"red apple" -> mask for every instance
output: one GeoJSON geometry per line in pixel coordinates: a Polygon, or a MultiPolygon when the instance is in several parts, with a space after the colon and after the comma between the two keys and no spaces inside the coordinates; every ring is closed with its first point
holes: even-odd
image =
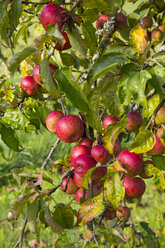
{"type": "Polygon", "coordinates": [[[70,159],[71,161],[71,163],[73,166],[76,159],[79,155],[84,154],[90,155],[90,149],[87,147],[83,145],[78,145],[74,147],[71,153],[70,159]]]}
{"type": "Polygon", "coordinates": [[[96,161],[102,163],[100,164],[104,164],[108,162],[112,157],[105,148],[104,145],[95,145],[97,146],[93,146],[91,150],[91,155],[96,161]]]}
{"type": "Polygon", "coordinates": [[[134,153],[132,153],[128,150],[125,150],[121,152],[118,157],[118,160],[127,171],[127,175],[130,176],[135,176],[137,175],[142,171],[143,167],[143,161],[142,157],[138,154],[134,153]]]}
{"type": "MultiPolygon", "coordinates": [[[[84,194],[83,190],[84,189],[78,189],[76,192],[75,196],[75,200],[80,204],[81,197],[82,199],[84,194]]],[[[85,198],[89,197],[89,192],[87,189],[85,192],[85,198]]]]}
{"type": "Polygon", "coordinates": [[[103,128],[106,129],[108,125],[115,123],[117,123],[119,120],[115,117],[111,116],[113,115],[109,115],[105,117],[103,121],[103,128]]]}
{"type": "Polygon", "coordinates": [[[99,30],[97,29],[102,29],[104,25],[104,22],[105,24],[108,20],[108,15],[102,15],[104,14],[100,15],[96,22],[96,29],[99,30]]]}
{"type": "Polygon", "coordinates": [[[155,46],[156,45],[162,42],[163,40],[164,35],[162,31],[160,29],[156,28],[152,30],[151,35],[151,41],[154,42],[155,46]]]}
{"type": "Polygon", "coordinates": [[[147,152],[147,155],[151,155],[149,156],[155,155],[164,154],[164,152],[165,148],[161,141],[161,139],[156,136],[156,141],[153,148],[151,150],[147,152]]]}
{"type": "Polygon", "coordinates": [[[78,116],[72,115],[69,115],[65,116],[59,120],[56,126],[56,133],[59,138],[63,141],[67,143],[72,143],[77,141],[83,136],[84,130],[84,126],[81,120],[78,116]]]}
{"type": "Polygon", "coordinates": [[[92,144],[92,139],[91,141],[88,137],[84,137],[84,139],[83,137],[79,143],[79,145],[83,145],[88,147],[91,148],[92,144]]]}
{"type": "Polygon", "coordinates": [[[85,154],[81,154],[83,155],[79,155],[76,159],[74,164],[75,172],[77,172],[80,176],[84,176],[87,172],[89,169],[93,168],[96,164],[95,160],[89,155],[85,154]]]}
{"type": "MultiPolygon", "coordinates": [[[[42,83],[40,77],[40,70],[39,72],[40,68],[40,65],[36,65],[33,72],[33,77],[38,84],[41,85],[42,85],[42,83]]],[[[55,72],[57,68],[54,66],[50,64],[49,65],[50,70],[51,72],[51,76],[53,80],[53,75],[55,72]]]]}
{"type": "Polygon", "coordinates": [[[119,210],[116,211],[116,215],[120,220],[120,218],[124,218],[128,219],[130,216],[130,209],[129,208],[125,206],[121,206],[120,208],[120,212],[119,210]]]}
{"type": "Polygon", "coordinates": [[[126,196],[134,198],[138,198],[142,196],[144,194],[146,186],[145,187],[145,183],[143,179],[135,177],[124,177],[123,179],[123,183],[125,188],[126,194],[126,196]]]}
{"type": "Polygon", "coordinates": [[[68,185],[67,182],[68,178],[64,178],[62,184],[61,185],[61,189],[64,191],[66,187],[66,184],[67,186],[67,188],[65,192],[68,194],[72,194],[76,192],[77,188],[77,187],[73,179],[70,177],[68,183],[68,185]]]}
{"type": "Polygon", "coordinates": [[[140,113],[135,111],[130,111],[132,112],[129,112],[127,116],[128,120],[128,124],[127,129],[129,131],[133,131],[138,129],[141,125],[143,121],[143,119],[140,113]]]}
{"type": "Polygon", "coordinates": [[[80,188],[82,188],[82,185],[83,177],[80,176],[80,174],[79,176],[77,172],[74,172],[74,181],[76,185],[80,188]]]}
{"type": "Polygon", "coordinates": [[[159,110],[156,115],[155,119],[155,123],[158,125],[165,124],[165,103],[159,110]]]}
{"type": "Polygon", "coordinates": [[[119,30],[123,30],[127,25],[127,18],[122,12],[118,12],[116,15],[115,26],[115,28],[119,30]]]}
{"type": "Polygon", "coordinates": [[[143,29],[151,28],[153,24],[153,21],[151,17],[147,16],[145,16],[145,17],[141,19],[140,24],[143,29]]]}
{"type": "Polygon", "coordinates": [[[35,81],[33,77],[31,76],[27,76],[25,77],[21,80],[20,85],[22,89],[24,92],[25,93],[28,95],[35,95],[38,91],[38,86],[35,81]]]}
{"type": "Polygon", "coordinates": [[[70,49],[71,47],[71,46],[68,36],[66,32],[65,33],[64,31],[63,36],[65,40],[65,42],[63,46],[59,43],[58,44],[56,47],[56,50],[61,50],[59,51],[70,49]]]}
{"type": "Polygon", "coordinates": [[[58,121],[64,116],[62,112],[57,110],[53,111],[49,114],[48,115],[46,119],[46,125],[48,130],[53,133],[56,133],[56,126],[58,121]]]}
{"type": "Polygon", "coordinates": [[[100,166],[102,167],[96,167],[96,170],[92,173],[91,178],[93,181],[96,181],[100,179],[104,176],[106,175],[107,171],[107,167],[100,166]]]}
{"type": "Polygon", "coordinates": [[[66,20],[67,17],[66,10],[57,4],[55,3],[51,3],[49,4],[48,4],[43,8],[41,12],[40,19],[41,23],[46,30],[47,30],[48,25],[50,25],[57,24],[60,31],[62,28],[62,27],[64,20],[66,20]]]}

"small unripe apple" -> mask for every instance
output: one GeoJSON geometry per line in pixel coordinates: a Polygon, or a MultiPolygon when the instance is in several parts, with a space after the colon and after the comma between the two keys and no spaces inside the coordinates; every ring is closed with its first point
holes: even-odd
{"type": "Polygon", "coordinates": [[[104,145],[95,145],[97,146],[93,146],[91,150],[91,155],[96,161],[102,163],[100,164],[104,164],[108,162],[112,157],[112,155],[110,155],[108,151],[105,149],[104,145]]]}
{"type": "Polygon", "coordinates": [[[146,186],[144,180],[140,178],[136,177],[124,177],[123,179],[123,183],[125,188],[126,196],[134,198],[138,198],[142,196],[144,194],[146,186]]]}
{"type": "Polygon", "coordinates": [[[25,94],[26,93],[28,95],[35,95],[38,91],[38,86],[33,77],[31,76],[27,76],[25,77],[21,80],[20,85],[21,87],[25,94]]]}
{"type": "Polygon", "coordinates": [[[84,154],[90,155],[90,149],[87,147],[83,145],[78,145],[74,147],[71,153],[70,159],[71,161],[71,163],[74,167],[74,163],[76,159],[79,155],[84,154]]]}
{"type": "Polygon", "coordinates": [[[124,218],[128,219],[130,216],[130,209],[126,206],[121,206],[120,208],[120,212],[119,210],[116,211],[116,215],[119,219],[124,218]]]}
{"type": "Polygon", "coordinates": [[[153,21],[151,17],[147,16],[145,16],[145,17],[141,19],[140,24],[143,29],[151,28],[153,24],[153,21]]]}
{"type": "Polygon", "coordinates": [[[57,123],[64,115],[61,111],[55,110],[56,111],[51,111],[53,112],[49,113],[46,119],[46,125],[48,130],[53,133],[56,133],[56,127],[57,123]]]}
{"type": "Polygon", "coordinates": [[[60,139],[65,142],[68,143],[72,143],[77,141],[83,136],[84,130],[84,126],[81,120],[78,116],[72,115],[68,115],[66,116],[65,116],[59,120],[56,126],[56,133],[59,138],[60,139]]]}
{"type": "Polygon", "coordinates": [[[152,30],[151,35],[151,41],[154,41],[155,46],[156,45],[162,42],[163,40],[164,35],[162,31],[157,28],[156,28],[152,30]]]}
{"type": "Polygon", "coordinates": [[[40,19],[41,23],[46,30],[47,30],[48,25],[50,25],[57,24],[60,31],[62,29],[63,21],[66,20],[67,17],[66,10],[57,4],[55,3],[51,3],[49,4],[48,4],[43,8],[41,12],[40,19]]]}
{"type": "Polygon", "coordinates": [[[84,177],[83,177],[77,174],[79,173],[75,172],[74,171],[74,176],[73,176],[75,184],[80,188],[82,188],[82,184],[83,180],[84,177]]]}
{"type": "Polygon", "coordinates": [[[151,150],[147,152],[147,155],[151,155],[149,156],[155,155],[164,154],[164,152],[165,148],[161,141],[161,139],[156,136],[156,141],[153,148],[151,150]]]}
{"type": "Polygon", "coordinates": [[[69,181],[68,180],[68,178],[64,178],[62,184],[61,185],[61,189],[64,191],[66,187],[67,184],[67,188],[65,192],[68,194],[72,194],[76,192],[77,188],[77,187],[73,179],[72,179],[70,176],[69,181]],[[68,181],[68,183],[66,182],[68,181]]]}
{"type": "Polygon", "coordinates": [[[125,150],[121,152],[118,157],[118,160],[127,171],[127,175],[130,176],[135,176],[137,175],[142,171],[143,167],[143,160],[141,156],[139,154],[133,153],[128,150],[125,150]]]}
{"type": "Polygon", "coordinates": [[[81,155],[79,155],[76,159],[74,164],[75,172],[77,172],[80,176],[84,176],[87,172],[89,169],[93,168],[96,164],[95,160],[89,155],[83,154],[81,155]]]}
{"type": "Polygon", "coordinates": [[[115,117],[111,116],[113,115],[109,115],[105,117],[103,121],[103,128],[106,129],[108,125],[115,123],[117,123],[119,120],[115,117]]]}
{"type": "Polygon", "coordinates": [[[92,147],[92,140],[91,140],[87,137],[85,137],[81,139],[79,143],[79,145],[83,145],[86,146],[90,148],[92,147]]]}
{"type": "Polygon", "coordinates": [[[102,167],[97,167],[93,173],[92,172],[91,179],[94,181],[96,181],[100,179],[104,176],[106,175],[107,171],[107,167],[100,166],[102,167]]]}
{"type": "MultiPolygon", "coordinates": [[[[83,189],[78,189],[76,192],[75,196],[75,200],[80,204],[80,200],[82,199],[84,194],[83,189]]],[[[89,192],[87,189],[85,192],[85,198],[89,197],[89,192]]]]}
{"type": "Polygon", "coordinates": [[[133,131],[138,129],[141,125],[143,121],[143,119],[140,113],[135,111],[132,111],[128,113],[127,117],[128,121],[128,125],[126,129],[129,131],[133,131]]]}
{"type": "Polygon", "coordinates": [[[165,35],[165,24],[163,24],[159,26],[158,29],[161,30],[165,35]]]}
{"type": "Polygon", "coordinates": [[[159,110],[156,115],[155,119],[155,123],[158,125],[165,124],[165,103],[159,110]]]}
{"type": "Polygon", "coordinates": [[[104,22],[105,24],[108,20],[108,15],[102,15],[104,14],[100,15],[96,22],[96,29],[99,30],[97,29],[102,29],[104,25],[104,22]]]}
{"type": "Polygon", "coordinates": [[[127,25],[127,18],[122,12],[118,12],[116,15],[115,26],[115,28],[119,30],[123,30],[127,25]]]}
{"type": "MultiPolygon", "coordinates": [[[[33,72],[33,77],[35,80],[39,85],[42,85],[42,82],[40,76],[40,65],[36,65],[33,72]]],[[[57,68],[54,66],[50,64],[49,65],[49,66],[51,74],[52,79],[53,79],[53,75],[55,72],[57,68]]]]}
{"type": "Polygon", "coordinates": [[[71,48],[71,46],[68,36],[66,32],[65,33],[64,31],[63,36],[65,40],[65,42],[63,46],[59,43],[58,44],[56,47],[56,50],[63,51],[61,50],[66,50],[71,48]]]}

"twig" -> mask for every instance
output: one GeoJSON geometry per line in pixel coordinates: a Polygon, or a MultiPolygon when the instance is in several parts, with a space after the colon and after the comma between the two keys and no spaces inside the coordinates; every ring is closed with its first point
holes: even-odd
{"type": "Polygon", "coordinates": [[[64,106],[62,102],[62,99],[59,99],[58,101],[60,104],[62,108],[63,114],[66,115],[66,112],[64,106]]]}
{"type": "Polygon", "coordinates": [[[156,94],[156,90],[154,89],[152,89],[147,95],[146,97],[148,101],[148,99],[149,99],[156,94]]]}
{"type": "Polygon", "coordinates": [[[51,3],[51,1],[43,2],[36,2],[26,1],[22,1],[22,4],[26,4],[26,5],[30,4],[39,5],[43,5],[51,3]]]}
{"type": "Polygon", "coordinates": [[[21,234],[17,242],[13,247],[14,248],[18,247],[19,245],[19,248],[22,248],[23,244],[23,240],[24,232],[26,227],[27,221],[27,217],[25,217],[24,223],[22,229],[21,234]]]}
{"type": "Polygon", "coordinates": [[[57,140],[50,151],[48,155],[41,168],[41,169],[45,169],[45,168],[49,161],[55,150],[57,146],[60,142],[60,141],[59,137],[57,140]]]}

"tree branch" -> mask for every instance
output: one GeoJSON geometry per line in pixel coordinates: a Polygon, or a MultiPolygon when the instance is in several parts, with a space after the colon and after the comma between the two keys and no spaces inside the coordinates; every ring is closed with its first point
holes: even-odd
{"type": "Polygon", "coordinates": [[[19,248],[22,248],[23,244],[23,240],[24,232],[26,227],[27,221],[27,217],[25,217],[24,223],[22,229],[21,234],[17,242],[13,247],[13,248],[17,248],[19,245],[19,248]]]}

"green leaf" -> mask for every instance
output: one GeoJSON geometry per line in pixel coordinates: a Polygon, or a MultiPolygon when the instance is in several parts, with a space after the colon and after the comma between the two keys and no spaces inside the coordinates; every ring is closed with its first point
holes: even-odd
{"type": "Polygon", "coordinates": [[[165,189],[165,179],[163,173],[164,172],[161,172],[158,168],[151,164],[148,164],[148,167],[152,172],[154,176],[153,181],[154,184],[159,190],[164,191],[165,189]]]}
{"type": "Polygon", "coordinates": [[[88,110],[88,105],[84,95],[76,80],[73,77],[71,73],[70,69],[63,69],[61,70],[56,70],[54,77],[57,81],[60,89],[63,93],[64,92],[67,98],[75,108],[76,108],[83,112],[87,112],[88,110]]]}
{"type": "Polygon", "coordinates": [[[24,49],[24,50],[13,55],[10,61],[9,70],[12,72],[10,73],[14,73],[17,68],[23,60],[33,53],[37,50],[37,48],[33,46],[29,46],[24,49]]]}
{"type": "Polygon", "coordinates": [[[97,42],[95,32],[96,31],[92,24],[88,22],[84,22],[82,25],[82,33],[84,37],[83,43],[86,48],[90,50],[89,51],[92,55],[96,52],[97,46],[97,42]]]}
{"type": "Polygon", "coordinates": [[[105,147],[110,154],[113,154],[113,150],[115,142],[118,136],[127,126],[128,125],[127,118],[124,117],[123,119],[118,122],[114,124],[109,125],[107,128],[103,138],[103,142],[105,147]]]}
{"type": "Polygon", "coordinates": [[[74,50],[80,58],[85,59],[86,55],[86,50],[84,46],[83,45],[81,36],[79,30],[76,28],[72,29],[72,32],[67,32],[70,42],[71,46],[72,46],[72,50],[74,50]]]}
{"type": "Polygon", "coordinates": [[[98,16],[99,16],[99,12],[98,9],[91,8],[93,9],[86,9],[81,16],[84,20],[84,21],[92,23],[96,20],[97,20],[98,16]]]}
{"type": "Polygon", "coordinates": [[[45,219],[48,224],[51,228],[51,230],[55,233],[60,233],[64,231],[64,229],[59,225],[57,223],[54,219],[52,214],[51,211],[50,211],[48,206],[45,206],[45,219]]]}
{"type": "Polygon", "coordinates": [[[148,119],[154,112],[154,111],[159,104],[161,100],[160,95],[158,94],[153,95],[151,98],[150,97],[147,101],[147,106],[144,107],[142,111],[144,117],[146,117],[148,119]]]}
{"type": "Polygon", "coordinates": [[[75,244],[79,241],[80,237],[79,233],[75,230],[67,230],[67,232],[65,232],[59,235],[57,240],[55,244],[55,248],[70,248],[74,247],[75,244]]]}
{"type": "Polygon", "coordinates": [[[20,141],[17,136],[15,130],[10,127],[3,124],[2,124],[0,129],[1,133],[1,138],[2,140],[8,147],[17,152],[19,152],[23,150],[23,148],[20,141]]]}
{"type": "Polygon", "coordinates": [[[153,157],[152,155],[152,160],[155,165],[155,166],[161,170],[165,170],[165,155],[154,155],[153,157]]]}
{"type": "Polygon", "coordinates": [[[44,59],[41,63],[41,74],[42,82],[43,82],[45,87],[48,91],[50,95],[56,98],[59,98],[60,96],[60,94],[56,86],[55,81],[52,80],[54,79],[52,79],[50,70],[49,65],[49,59],[48,58],[44,59]]]}
{"type": "MultiPolygon", "coordinates": [[[[125,190],[123,186],[122,185],[122,181],[120,180],[120,176],[118,172],[111,172],[111,169],[110,171],[108,174],[109,174],[106,179],[104,185],[104,194],[105,200],[109,203],[110,207],[117,209],[118,209],[122,202],[125,196],[125,190]]],[[[109,171],[109,168],[108,169],[109,171]]]]}
{"type": "Polygon", "coordinates": [[[26,209],[26,214],[27,220],[30,225],[30,230],[31,228],[32,232],[35,232],[37,228],[36,226],[37,224],[37,220],[36,220],[38,215],[39,209],[39,203],[38,199],[36,200],[32,203],[31,203],[28,201],[26,209]]]}
{"type": "Polygon", "coordinates": [[[43,126],[47,129],[46,124],[46,118],[47,116],[50,112],[46,106],[45,104],[41,104],[43,105],[38,105],[40,106],[35,109],[36,110],[36,114],[37,114],[43,126]]]}
{"type": "Polygon", "coordinates": [[[89,183],[88,185],[89,181],[89,178],[90,180],[91,176],[93,173],[98,167],[94,167],[90,169],[89,169],[85,175],[82,182],[82,187],[86,189],[89,189],[89,183]]]}
{"type": "Polygon", "coordinates": [[[102,194],[100,194],[100,195],[93,199],[88,200],[83,203],[80,207],[79,211],[78,212],[77,221],[79,225],[84,225],[88,222],[90,221],[97,216],[103,212],[104,208],[105,208],[102,202],[102,194]]]}
{"type": "Polygon", "coordinates": [[[14,37],[14,45],[18,45],[17,44],[21,36],[27,28],[30,23],[29,21],[28,23],[27,23],[23,25],[22,24],[19,30],[18,30],[14,37]]]}
{"type": "Polygon", "coordinates": [[[149,67],[145,70],[149,72],[152,77],[152,78],[148,80],[148,83],[155,89],[157,93],[162,94],[162,93],[165,94],[165,89],[161,86],[163,86],[163,80],[165,77],[165,71],[162,66],[157,65],[154,67],[149,67]]]}
{"type": "Polygon", "coordinates": [[[30,108],[24,110],[24,114],[25,114],[27,118],[28,116],[29,122],[30,120],[30,125],[34,126],[36,129],[40,129],[40,120],[36,113],[33,109],[28,109],[30,108]]]}
{"type": "Polygon", "coordinates": [[[165,66],[165,52],[163,51],[161,52],[160,52],[153,57],[155,61],[162,65],[164,68],[165,66]]]}
{"type": "Polygon", "coordinates": [[[90,86],[95,80],[96,80],[100,77],[104,75],[109,72],[112,67],[123,64],[124,63],[128,60],[127,57],[119,53],[114,53],[116,52],[112,53],[106,54],[99,58],[94,64],[90,70],[88,74],[87,79],[90,86]]]}
{"type": "Polygon", "coordinates": [[[156,137],[153,133],[152,131],[148,130],[144,130],[140,132],[139,132],[135,139],[131,145],[129,147],[130,152],[133,152],[138,154],[147,152],[148,151],[152,149],[156,141],[156,137]]]}
{"type": "Polygon", "coordinates": [[[9,12],[9,16],[10,24],[13,29],[17,29],[16,28],[19,23],[19,18],[21,17],[22,11],[22,1],[20,0],[13,0],[11,4],[11,8],[9,12]]]}
{"type": "Polygon", "coordinates": [[[65,205],[61,203],[62,204],[57,204],[55,207],[55,211],[54,211],[53,216],[54,220],[62,227],[65,228],[69,229],[67,228],[72,228],[74,221],[74,215],[73,211],[71,207],[66,205],[65,207],[65,205]]]}
{"type": "Polygon", "coordinates": [[[147,105],[147,101],[145,93],[146,86],[146,82],[151,78],[151,76],[147,71],[143,70],[144,71],[141,71],[133,73],[132,74],[129,78],[128,83],[128,89],[131,93],[133,97],[135,102],[142,105],[142,106],[146,106],[147,105]]]}

